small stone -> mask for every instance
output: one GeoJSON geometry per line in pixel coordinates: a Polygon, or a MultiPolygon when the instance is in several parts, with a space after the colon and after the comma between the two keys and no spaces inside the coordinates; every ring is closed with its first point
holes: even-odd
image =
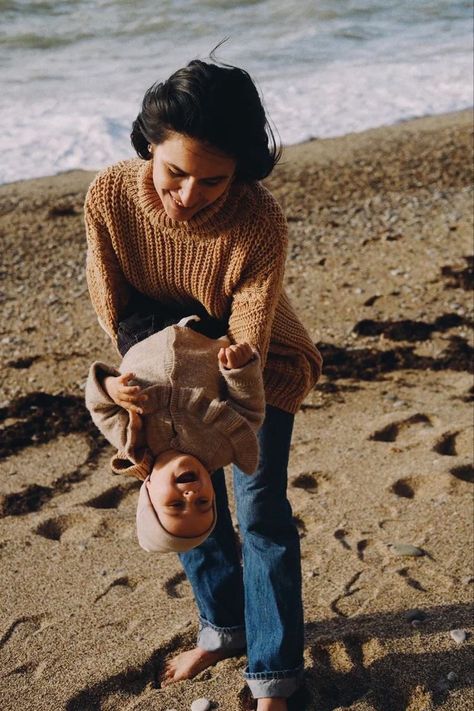
{"type": "Polygon", "coordinates": [[[416,621],[420,622],[426,619],[426,615],[422,610],[418,609],[415,608],[407,613],[406,615],[406,619],[410,622],[414,622],[416,621]]]}
{"type": "Polygon", "coordinates": [[[419,557],[424,555],[424,551],[416,546],[409,544],[398,543],[394,543],[390,545],[392,549],[397,555],[406,556],[419,557]]]}
{"type": "Polygon", "coordinates": [[[411,626],[416,629],[420,628],[422,625],[422,621],[418,619],[415,619],[410,622],[411,626]]]}
{"type": "Polygon", "coordinates": [[[200,698],[195,700],[194,700],[191,705],[191,711],[207,711],[211,708],[211,704],[210,701],[205,698],[200,698]]]}
{"type": "Polygon", "coordinates": [[[468,585],[473,583],[474,581],[474,576],[467,576],[463,577],[461,582],[465,585],[468,585]]]}
{"type": "Polygon", "coordinates": [[[466,640],[466,631],[462,629],[455,629],[450,631],[450,635],[453,640],[458,644],[460,644],[466,640]]]}
{"type": "Polygon", "coordinates": [[[447,674],[447,678],[449,682],[456,682],[458,679],[458,675],[454,672],[452,671],[447,674]]]}

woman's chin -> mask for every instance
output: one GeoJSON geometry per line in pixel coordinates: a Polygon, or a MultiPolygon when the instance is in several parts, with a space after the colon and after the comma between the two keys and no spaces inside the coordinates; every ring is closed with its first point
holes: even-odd
{"type": "Polygon", "coordinates": [[[194,207],[183,207],[178,205],[169,197],[163,204],[166,213],[168,217],[176,221],[187,221],[193,218],[196,214],[202,210],[206,206],[194,207]]]}

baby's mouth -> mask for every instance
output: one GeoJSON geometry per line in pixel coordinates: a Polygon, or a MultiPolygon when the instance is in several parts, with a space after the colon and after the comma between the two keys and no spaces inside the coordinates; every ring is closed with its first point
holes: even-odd
{"type": "Polygon", "coordinates": [[[186,471],[182,473],[175,479],[176,483],[188,483],[197,481],[197,476],[195,472],[190,471],[186,471]]]}

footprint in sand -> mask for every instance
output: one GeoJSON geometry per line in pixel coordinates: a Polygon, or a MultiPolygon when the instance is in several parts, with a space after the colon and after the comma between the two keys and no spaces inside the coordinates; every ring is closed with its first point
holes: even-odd
{"type": "Polygon", "coordinates": [[[459,434],[459,431],[453,432],[447,432],[444,433],[438,438],[433,447],[433,451],[443,456],[457,456],[456,443],[456,439],[459,434]]]}
{"type": "Polygon", "coordinates": [[[137,480],[134,480],[127,484],[121,484],[110,488],[84,503],[86,506],[98,509],[117,509],[122,502],[132,491],[136,491],[142,483],[137,480]]]}
{"type": "Polygon", "coordinates": [[[423,413],[416,413],[406,418],[397,420],[390,422],[382,428],[377,430],[369,435],[368,439],[371,440],[385,442],[394,442],[398,440],[401,435],[411,430],[415,426],[421,426],[424,428],[428,428],[433,426],[431,418],[427,415],[423,413]]]}
{"type": "Polygon", "coordinates": [[[178,572],[165,581],[163,585],[163,589],[170,598],[180,598],[187,597],[190,592],[189,588],[189,584],[186,585],[187,581],[184,571],[178,571],[178,572]]]}
{"type": "Polygon", "coordinates": [[[450,469],[450,474],[459,480],[471,483],[474,483],[474,468],[472,464],[467,464],[465,465],[460,465],[450,469]]]}
{"type": "Polygon", "coordinates": [[[35,530],[35,533],[49,540],[60,541],[62,536],[70,529],[86,523],[86,518],[83,513],[76,512],[78,513],[70,513],[49,518],[39,524],[35,530]]]}
{"type": "Polygon", "coordinates": [[[118,576],[111,581],[99,595],[95,598],[94,602],[96,603],[107,595],[110,595],[111,591],[114,591],[114,594],[122,595],[124,593],[129,593],[134,591],[136,587],[137,583],[136,581],[131,579],[128,575],[124,574],[118,576]]]}
{"type": "Polygon", "coordinates": [[[7,628],[0,638],[0,649],[2,649],[8,644],[28,641],[29,637],[40,629],[42,620],[44,619],[44,615],[37,615],[33,616],[22,616],[14,620],[7,628]]]}

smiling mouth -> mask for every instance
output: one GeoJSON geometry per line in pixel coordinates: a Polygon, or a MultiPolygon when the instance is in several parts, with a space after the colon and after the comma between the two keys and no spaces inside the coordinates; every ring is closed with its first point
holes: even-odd
{"type": "Polygon", "coordinates": [[[190,471],[186,471],[182,473],[175,479],[176,483],[188,483],[197,481],[197,476],[195,472],[190,471]]]}

